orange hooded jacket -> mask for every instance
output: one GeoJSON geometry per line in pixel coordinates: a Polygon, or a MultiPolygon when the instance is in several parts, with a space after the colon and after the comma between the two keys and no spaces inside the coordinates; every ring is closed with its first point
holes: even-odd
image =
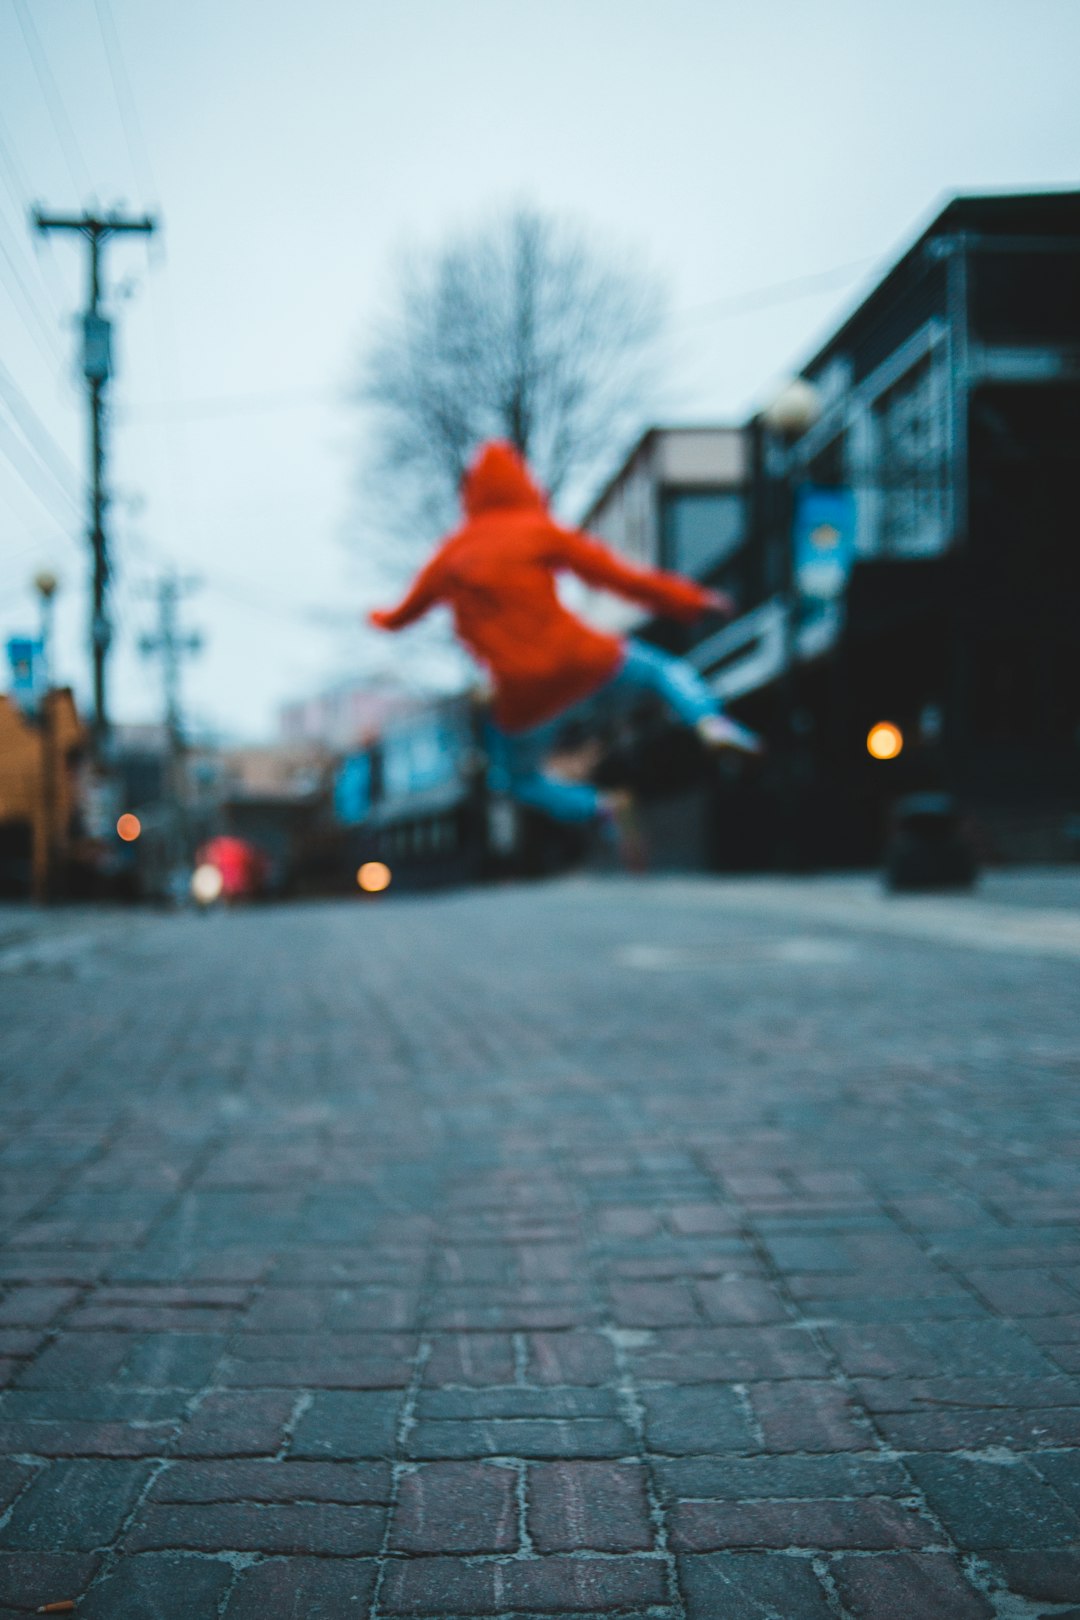
{"type": "Polygon", "coordinates": [[[625,655],[622,638],[592,628],[568,610],[558,597],[555,575],[569,570],[590,585],[607,588],[658,612],[688,621],[714,601],[712,593],[677,575],[627,564],[594,538],[555,523],[523,459],[510,444],[496,441],[483,446],[461,485],[466,522],[440,545],[397,608],[370,613],[370,623],[387,630],[401,629],[441,602],[451,606],[458,636],[491,674],[495,685],[494,720],[504,731],[516,732],[533,728],[594,692],[617,672],[625,655]]]}

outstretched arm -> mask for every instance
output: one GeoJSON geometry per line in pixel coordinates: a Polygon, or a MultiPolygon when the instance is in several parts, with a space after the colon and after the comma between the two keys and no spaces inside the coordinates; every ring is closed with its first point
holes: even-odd
{"type": "Polygon", "coordinates": [[[588,584],[609,590],[675,619],[691,620],[707,609],[732,614],[735,606],[730,598],[674,573],[630,564],[592,536],[579,532],[560,529],[554,560],[557,565],[573,571],[588,584]]]}
{"type": "Polygon", "coordinates": [[[393,608],[384,610],[374,609],[368,615],[369,623],[380,629],[395,631],[404,627],[423,616],[438,601],[441,553],[437,553],[419,573],[403,599],[393,608]]]}

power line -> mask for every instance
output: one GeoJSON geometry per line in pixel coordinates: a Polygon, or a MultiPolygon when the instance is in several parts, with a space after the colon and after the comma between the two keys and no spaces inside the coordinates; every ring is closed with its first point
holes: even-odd
{"type": "Polygon", "coordinates": [[[0,166],[5,178],[5,184],[20,214],[23,210],[28,191],[26,182],[14,153],[14,149],[3,120],[0,118],[0,166]]]}
{"type": "MultiPolygon", "coordinates": [[[[146,198],[158,196],[158,187],[120,39],[109,0],[94,0],[96,14],[129,159],[137,185],[146,198]]],[[[160,384],[166,389],[178,375],[176,331],[167,286],[151,291],[155,360],[160,384]]],[[[167,454],[171,488],[171,505],[175,514],[178,504],[178,491],[187,484],[183,444],[179,446],[175,435],[167,440],[167,454]]]]}
{"type": "Polygon", "coordinates": [[[127,405],[121,413],[127,423],[148,423],[247,414],[256,414],[320,403],[331,404],[340,402],[334,391],[324,386],[299,387],[274,394],[219,396],[192,400],[164,401],[127,405]]]}
{"type": "Polygon", "coordinates": [[[250,582],[216,569],[207,575],[206,582],[210,588],[250,609],[293,620],[300,620],[327,629],[355,628],[358,622],[358,612],[321,607],[317,605],[288,602],[265,591],[253,590],[250,582]]]}
{"type": "MultiPolygon", "coordinates": [[[[145,200],[159,196],[155,175],[111,6],[110,0],[93,0],[132,172],[145,200]]],[[[167,392],[178,375],[176,329],[166,281],[153,285],[150,296],[154,341],[154,355],[159,385],[167,392]]],[[[179,445],[174,434],[167,440],[166,447],[169,487],[169,503],[175,516],[179,504],[178,492],[188,484],[185,445],[179,445]]]]}
{"type": "Polygon", "coordinates": [[[156,198],[157,187],[128,74],[125,65],[119,37],[108,0],[94,0],[95,9],[128,153],[134,175],[146,201],[156,198]]]}
{"type": "MultiPolygon", "coordinates": [[[[124,420],[150,422],[180,419],[262,413],[316,403],[339,404],[339,396],[328,387],[299,387],[272,394],[219,396],[193,400],[163,401],[129,405],[124,409],[124,420]]],[[[868,256],[817,272],[764,286],[683,310],[673,318],[676,324],[714,318],[723,318],[794,300],[845,282],[875,261],[868,256]]]]}
{"type": "Polygon", "coordinates": [[[13,6],[55,131],[74,189],[89,198],[93,191],[92,181],[46,55],[32,18],[23,0],[13,0],[13,6]]]}
{"type": "MultiPolygon", "coordinates": [[[[18,296],[12,299],[17,306],[21,301],[23,308],[20,318],[39,351],[50,365],[63,365],[63,355],[50,328],[46,324],[35,304],[34,298],[5,242],[0,237],[0,252],[10,271],[18,296]]],[[[13,285],[4,277],[10,294],[13,285]]]]}
{"type": "Polygon", "coordinates": [[[0,416],[5,458],[39,501],[55,516],[59,516],[53,501],[58,493],[75,516],[79,516],[79,500],[82,490],[79,475],[65,453],[41,420],[6,367],[0,361],[0,394],[17,426],[21,439],[0,416]],[[40,479],[42,471],[49,481],[49,493],[44,492],[40,479]]]}
{"type": "MultiPolygon", "coordinates": [[[[0,174],[18,220],[23,221],[29,212],[31,205],[29,188],[15,155],[14,146],[0,117],[0,174]]],[[[50,275],[46,277],[40,255],[27,256],[38,276],[42,290],[56,320],[60,319],[61,294],[58,287],[58,271],[50,252],[45,261],[49,267],[50,275]]]]}
{"type": "MultiPolygon", "coordinates": [[[[49,530],[48,535],[42,533],[28,545],[6,555],[0,561],[0,577],[11,578],[22,573],[29,558],[34,557],[40,558],[53,556],[55,531],[49,530]]],[[[65,531],[61,531],[65,539],[75,543],[70,535],[65,531]]]]}
{"type": "Polygon", "coordinates": [[[865,257],[821,271],[752,289],[701,305],[691,307],[677,314],[674,318],[677,323],[732,316],[790,301],[850,280],[855,274],[875,262],[873,258],[865,257]]]}
{"type": "Polygon", "coordinates": [[[76,503],[48,467],[35,457],[30,447],[14,430],[4,418],[0,416],[0,453],[40,505],[59,525],[69,524],[78,514],[76,503]],[[57,505],[58,494],[71,510],[65,510],[57,505]],[[46,481],[41,480],[43,474],[47,475],[46,481]]]}
{"type": "Polygon", "coordinates": [[[81,477],[74,465],[37,414],[5,365],[0,360],[0,392],[26,439],[41,461],[45,463],[56,480],[65,490],[76,507],[85,493],[81,477]]]}
{"type": "MultiPolygon", "coordinates": [[[[358,621],[358,610],[329,608],[287,600],[264,587],[254,586],[249,578],[214,565],[207,570],[200,561],[200,585],[248,609],[278,618],[311,623],[325,629],[355,628],[358,621]]],[[[175,572],[175,565],[163,548],[152,544],[143,537],[129,531],[122,536],[122,546],[132,549],[150,563],[166,572],[175,572]]]]}

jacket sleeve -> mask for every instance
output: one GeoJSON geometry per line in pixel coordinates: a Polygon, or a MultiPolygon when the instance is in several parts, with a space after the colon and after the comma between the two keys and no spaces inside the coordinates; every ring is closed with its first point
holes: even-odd
{"type": "Polygon", "coordinates": [[[588,584],[607,589],[670,617],[687,621],[693,620],[710,605],[713,596],[707,589],[677,574],[630,564],[594,537],[585,533],[559,528],[551,559],[556,566],[572,571],[588,584]]]}
{"type": "Polygon", "coordinates": [[[421,617],[439,600],[440,592],[442,553],[441,548],[420,571],[402,600],[394,608],[372,610],[368,616],[369,623],[378,628],[393,631],[403,628],[421,617]]]}

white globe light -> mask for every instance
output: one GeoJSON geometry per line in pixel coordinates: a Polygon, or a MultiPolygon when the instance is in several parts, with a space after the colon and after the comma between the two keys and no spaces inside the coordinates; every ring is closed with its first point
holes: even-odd
{"type": "Polygon", "coordinates": [[[802,378],[794,378],[784,386],[774,399],[761,413],[761,418],[771,430],[787,436],[796,436],[805,432],[818,420],[822,411],[822,403],[819,390],[815,385],[802,378]]]}
{"type": "Polygon", "coordinates": [[[206,863],[197,867],[192,877],[191,888],[193,896],[199,904],[211,904],[221,895],[223,884],[222,873],[216,866],[206,863]]]}

